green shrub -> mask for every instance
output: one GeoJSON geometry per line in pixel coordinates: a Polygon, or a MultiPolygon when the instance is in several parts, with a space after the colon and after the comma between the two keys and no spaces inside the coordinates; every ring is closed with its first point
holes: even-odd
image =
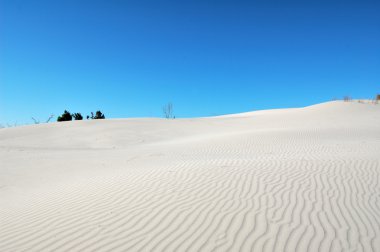
{"type": "Polygon", "coordinates": [[[87,119],[105,119],[105,115],[100,111],[96,111],[95,116],[93,112],[91,112],[91,116],[87,115],[87,119]]]}
{"type": "Polygon", "coordinates": [[[93,112],[92,115],[93,117],[91,118],[96,119],[105,119],[105,115],[100,111],[96,111],[95,116],[93,116],[93,112]]]}
{"type": "Polygon", "coordinates": [[[74,113],[73,115],[72,113],[72,118],[73,116],[75,120],[83,120],[83,115],[82,117],[81,113],[74,113]]]}
{"type": "Polygon", "coordinates": [[[58,122],[67,121],[72,121],[72,116],[66,109],[63,114],[60,116],[58,116],[57,120],[58,122]]]}

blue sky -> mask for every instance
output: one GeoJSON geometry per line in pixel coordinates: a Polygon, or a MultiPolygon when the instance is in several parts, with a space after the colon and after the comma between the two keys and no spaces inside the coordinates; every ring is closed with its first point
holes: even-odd
{"type": "Polygon", "coordinates": [[[72,112],[80,112],[84,115],[99,109],[109,118],[132,117],[161,117],[163,104],[173,102],[175,114],[178,118],[216,115],[272,108],[305,106],[349,95],[358,98],[372,97],[380,91],[380,2],[363,0],[353,1],[201,1],[168,1],[76,0],[54,1],[0,0],[0,123],[31,123],[32,116],[44,121],[52,112],[57,116],[66,109],[72,112]]]}

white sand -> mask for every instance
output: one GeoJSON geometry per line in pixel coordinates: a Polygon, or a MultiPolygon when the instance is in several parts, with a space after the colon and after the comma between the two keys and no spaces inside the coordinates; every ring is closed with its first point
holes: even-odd
{"type": "Polygon", "coordinates": [[[101,120],[34,125],[0,130],[0,251],[264,251],[380,251],[380,105],[335,101],[299,109],[262,111],[219,117],[175,120],[151,119],[101,120]]]}

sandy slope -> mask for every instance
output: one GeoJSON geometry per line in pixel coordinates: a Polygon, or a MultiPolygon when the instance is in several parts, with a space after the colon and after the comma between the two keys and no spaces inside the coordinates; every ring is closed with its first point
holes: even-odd
{"type": "Polygon", "coordinates": [[[219,117],[175,120],[153,119],[135,119],[73,122],[0,129],[0,251],[277,251],[380,251],[380,105],[336,101],[303,108],[253,112],[219,117]]]}

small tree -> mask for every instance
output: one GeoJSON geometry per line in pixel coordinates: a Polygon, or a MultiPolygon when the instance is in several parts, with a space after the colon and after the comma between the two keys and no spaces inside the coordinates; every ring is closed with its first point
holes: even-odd
{"type": "Polygon", "coordinates": [[[91,116],[87,115],[87,119],[91,118],[92,119],[105,119],[105,115],[100,111],[96,111],[95,116],[93,112],[91,112],[91,116]]]}
{"type": "Polygon", "coordinates": [[[163,113],[165,118],[168,119],[172,118],[173,119],[176,117],[174,116],[173,115],[173,107],[172,103],[169,103],[164,106],[163,107],[163,113]]]}
{"type": "MultiPolygon", "coordinates": [[[[96,111],[95,116],[93,116],[93,120],[94,119],[105,119],[105,115],[100,111],[96,111]]],[[[91,114],[93,115],[93,113],[91,114]]]]}
{"type": "Polygon", "coordinates": [[[81,113],[74,113],[73,112],[72,117],[74,117],[75,120],[83,120],[83,115],[82,117],[81,113]]]}
{"type": "Polygon", "coordinates": [[[60,116],[58,116],[57,120],[58,122],[67,121],[72,121],[72,116],[66,109],[63,114],[60,116]]]}

